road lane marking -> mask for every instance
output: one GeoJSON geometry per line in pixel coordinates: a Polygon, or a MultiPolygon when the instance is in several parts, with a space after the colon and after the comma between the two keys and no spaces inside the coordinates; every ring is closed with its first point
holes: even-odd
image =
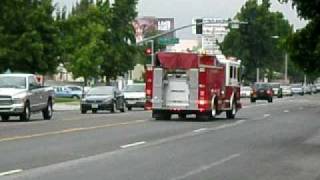
{"type": "Polygon", "coordinates": [[[17,170],[12,170],[5,172],[0,173],[0,176],[6,176],[11,175],[22,172],[24,170],[20,169],[15,169],[17,170]]]}
{"type": "Polygon", "coordinates": [[[272,115],[268,114],[264,114],[264,118],[270,117],[272,115]]]}
{"type": "Polygon", "coordinates": [[[142,142],[136,142],[134,143],[121,146],[119,146],[123,149],[132,147],[142,145],[146,143],[145,141],[140,141],[142,142]]]}
{"type": "Polygon", "coordinates": [[[148,120],[135,120],[137,121],[132,121],[124,122],[120,123],[108,124],[97,126],[86,127],[80,128],[74,128],[66,129],[59,131],[55,131],[43,133],[34,134],[22,136],[17,136],[4,138],[0,139],[0,143],[2,142],[18,140],[34,138],[39,137],[47,136],[52,135],[56,135],[68,133],[85,131],[99,129],[113,127],[127,125],[137,124],[146,122],[148,120]]]}
{"type": "Polygon", "coordinates": [[[206,131],[209,129],[205,128],[201,128],[196,130],[192,131],[195,133],[206,131]]]}
{"type": "Polygon", "coordinates": [[[236,122],[231,124],[225,124],[217,127],[211,128],[210,127],[209,131],[213,131],[223,129],[230,127],[233,127],[241,124],[247,121],[245,120],[240,120],[236,122]]]}
{"type": "Polygon", "coordinates": [[[234,154],[232,155],[231,155],[225,158],[218,161],[212,163],[208,165],[203,166],[197,169],[191,171],[181,176],[171,179],[172,180],[181,180],[189,177],[200,173],[204,171],[208,170],[216,166],[217,166],[221,165],[231,160],[240,156],[240,154],[234,154]]]}
{"type": "Polygon", "coordinates": [[[291,112],[289,110],[285,110],[282,112],[286,113],[291,112]]]}

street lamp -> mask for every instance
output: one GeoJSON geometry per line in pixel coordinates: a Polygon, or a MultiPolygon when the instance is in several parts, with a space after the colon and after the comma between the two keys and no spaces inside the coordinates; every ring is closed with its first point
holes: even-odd
{"type": "MultiPolygon", "coordinates": [[[[284,80],[286,84],[288,81],[288,55],[286,51],[285,52],[285,65],[284,76],[284,80]]],[[[280,37],[276,35],[275,36],[271,36],[271,38],[275,39],[279,39],[280,37]]]]}

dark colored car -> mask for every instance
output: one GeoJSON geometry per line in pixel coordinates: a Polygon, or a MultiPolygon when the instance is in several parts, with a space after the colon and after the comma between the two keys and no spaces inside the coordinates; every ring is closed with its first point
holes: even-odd
{"type": "Polygon", "coordinates": [[[112,112],[113,113],[120,109],[121,112],[125,112],[126,108],[126,104],[123,93],[120,92],[116,87],[110,86],[102,86],[100,87],[94,87],[89,90],[81,101],[81,113],[83,114],[88,113],[86,112],[90,110],[93,112],[91,113],[96,113],[101,110],[108,110],[112,112]]]}
{"type": "Polygon", "coordinates": [[[270,84],[266,83],[255,83],[253,87],[253,90],[250,97],[251,98],[251,102],[256,102],[256,100],[266,100],[270,103],[273,102],[273,93],[272,86],[270,84]]]}

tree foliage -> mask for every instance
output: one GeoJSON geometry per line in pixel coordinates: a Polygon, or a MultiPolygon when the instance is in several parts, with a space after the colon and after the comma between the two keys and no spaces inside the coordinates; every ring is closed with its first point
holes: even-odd
{"type": "Polygon", "coordinates": [[[112,7],[110,6],[109,1],[101,0],[94,1],[90,0],[81,0],[72,10],[71,14],[64,20],[62,20],[60,24],[61,34],[63,41],[63,49],[62,58],[68,70],[72,72],[75,77],[83,77],[86,79],[90,78],[105,77],[108,81],[115,78],[119,75],[123,74],[133,67],[134,57],[137,52],[137,49],[135,45],[135,35],[132,23],[136,16],[136,1],[128,0],[116,0],[112,7]]]}
{"type": "Polygon", "coordinates": [[[232,29],[225,39],[221,46],[223,53],[229,56],[235,56],[241,59],[244,67],[245,67],[244,74],[244,78],[250,81],[255,81],[255,68],[259,67],[266,73],[270,74],[269,78],[272,78],[273,71],[283,71],[283,62],[284,56],[283,45],[286,38],[292,32],[292,28],[289,24],[287,20],[285,20],[282,14],[278,12],[270,12],[270,4],[269,0],[263,0],[261,5],[257,4],[257,0],[248,0],[238,13],[235,18],[241,21],[249,23],[245,25],[241,25],[240,29],[232,29]],[[280,39],[274,39],[273,36],[278,36],[280,39]]]}
{"type": "Polygon", "coordinates": [[[0,5],[0,64],[1,62],[0,72],[7,70],[24,72],[45,74],[46,73],[53,73],[57,64],[57,58],[58,52],[56,48],[58,36],[58,30],[55,24],[52,14],[54,10],[51,0],[44,0],[40,1],[32,0],[22,0],[18,1],[6,0],[1,0],[0,5]]]}
{"type": "MultiPolygon", "coordinates": [[[[307,26],[300,30],[299,30],[290,37],[288,41],[289,42],[288,47],[290,54],[291,59],[302,69],[311,76],[315,77],[320,75],[320,61],[319,63],[320,55],[320,10],[320,5],[319,1],[292,0],[291,0],[292,4],[297,9],[299,16],[310,21],[307,26]]],[[[283,2],[288,2],[288,0],[279,0],[283,2]]]]}

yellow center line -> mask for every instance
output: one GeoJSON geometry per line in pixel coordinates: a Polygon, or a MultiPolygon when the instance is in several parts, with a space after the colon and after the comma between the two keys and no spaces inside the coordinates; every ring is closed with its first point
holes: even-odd
{"type": "Polygon", "coordinates": [[[56,135],[68,133],[78,132],[92,130],[105,128],[112,127],[127,125],[137,124],[147,122],[147,120],[134,120],[136,121],[124,122],[120,123],[108,124],[96,126],[86,127],[80,128],[76,128],[66,129],[59,131],[55,131],[43,133],[34,134],[22,136],[17,136],[4,138],[0,139],[0,143],[3,142],[18,140],[27,139],[38,137],[40,137],[52,135],[56,135]]]}

